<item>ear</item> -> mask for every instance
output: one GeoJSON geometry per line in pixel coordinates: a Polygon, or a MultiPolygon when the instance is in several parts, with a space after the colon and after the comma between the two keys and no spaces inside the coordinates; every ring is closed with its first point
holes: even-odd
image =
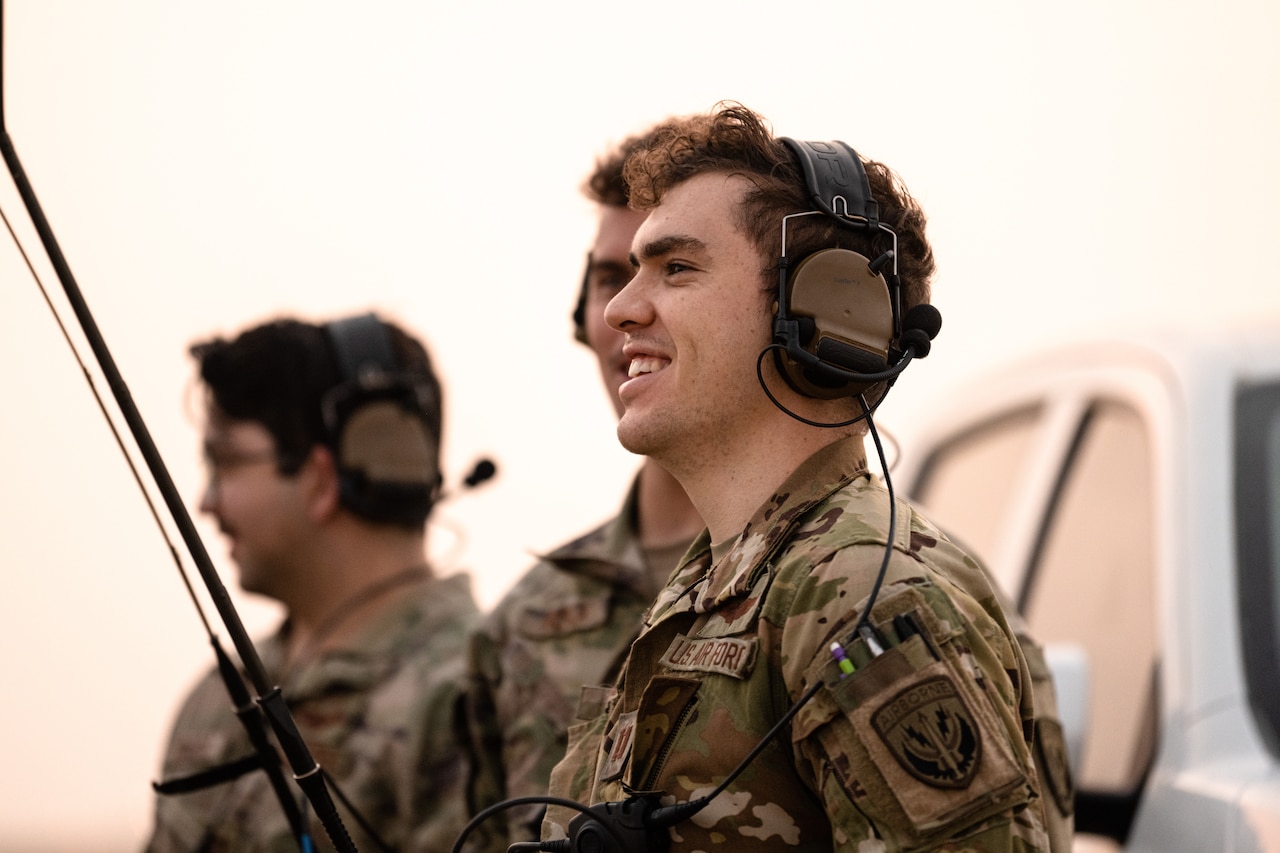
{"type": "Polygon", "coordinates": [[[340,489],[336,463],[332,451],[324,445],[315,445],[311,449],[298,475],[303,483],[307,512],[312,521],[319,524],[331,519],[340,509],[340,489]]]}

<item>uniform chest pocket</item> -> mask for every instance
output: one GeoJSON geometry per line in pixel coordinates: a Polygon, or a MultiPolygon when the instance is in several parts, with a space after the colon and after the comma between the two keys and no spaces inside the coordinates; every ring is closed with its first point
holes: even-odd
{"type": "Polygon", "coordinates": [[[694,678],[655,676],[647,685],[637,710],[621,715],[609,738],[605,758],[601,766],[599,781],[604,782],[625,778],[635,790],[647,790],[670,752],[681,727],[695,710],[700,681],[694,678]]]}
{"type": "Polygon", "coordinates": [[[567,635],[600,627],[607,621],[609,614],[609,601],[607,597],[600,596],[585,598],[575,598],[549,606],[529,605],[520,612],[515,622],[514,630],[521,636],[535,640],[543,640],[567,635]]]}

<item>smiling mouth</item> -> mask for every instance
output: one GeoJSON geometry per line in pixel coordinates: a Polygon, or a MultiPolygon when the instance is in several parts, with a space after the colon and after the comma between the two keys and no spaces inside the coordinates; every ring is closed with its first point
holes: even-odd
{"type": "Polygon", "coordinates": [[[670,361],[654,357],[643,356],[639,356],[631,359],[628,369],[628,375],[630,379],[645,374],[655,373],[665,369],[670,361]]]}

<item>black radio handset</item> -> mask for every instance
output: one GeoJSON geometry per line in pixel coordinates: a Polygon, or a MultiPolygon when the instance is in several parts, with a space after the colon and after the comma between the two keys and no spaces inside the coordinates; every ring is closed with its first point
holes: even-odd
{"type": "MultiPolygon", "coordinates": [[[[593,806],[573,819],[568,826],[569,853],[665,853],[670,847],[670,837],[666,828],[684,818],[665,822],[659,821],[656,816],[663,811],[655,795],[633,797],[620,802],[607,802],[593,806]]],[[[686,807],[691,803],[679,804],[686,807]]]]}

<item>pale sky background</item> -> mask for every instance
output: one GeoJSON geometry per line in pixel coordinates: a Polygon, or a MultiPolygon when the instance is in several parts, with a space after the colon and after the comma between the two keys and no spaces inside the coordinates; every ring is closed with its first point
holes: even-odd
{"type": "MultiPolygon", "coordinates": [[[[169,0],[5,0],[3,28],[6,125],[104,336],[188,506],[196,507],[201,481],[187,344],[285,311],[320,320],[376,306],[426,337],[447,385],[446,473],[455,484],[483,454],[498,462],[499,478],[442,506],[432,548],[447,569],[471,571],[477,598],[488,607],[537,553],[613,515],[638,461],[615,444],[612,415],[588,352],[572,342],[569,314],[594,220],[577,187],[604,147],[671,113],[700,112],[727,98],[762,112],[781,135],[841,140],[897,169],[927,210],[939,266],[934,295],[945,321],[931,357],[906,373],[878,421],[884,426],[951,380],[1068,335],[1172,325],[1210,326],[1280,313],[1274,255],[1280,220],[1280,6],[1261,0],[1088,0],[1060,4],[1010,2],[653,2],[623,6],[589,2],[173,2],[169,0]]],[[[7,232],[0,239],[0,475],[0,552],[6,588],[0,599],[0,849],[28,851],[132,851],[147,834],[156,766],[176,702],[212,659],[194,609],[86,384],[7,232]]],[[[0,202],[79,342],[78,329],[7,174],[0,179],[0,202]]],[[[272,605],[236,597],[243,620],[257,636],[278,618],[272,605]]],[[[217,531],[198,518],[206,546],[236,593],[217,531]]]]}

